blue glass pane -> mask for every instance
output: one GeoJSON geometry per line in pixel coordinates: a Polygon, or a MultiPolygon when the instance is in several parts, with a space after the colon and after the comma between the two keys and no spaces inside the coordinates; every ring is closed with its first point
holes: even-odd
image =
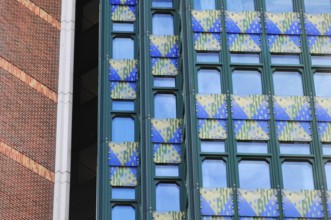
{"type": "Polygon", "coordinates": [[[312,65],[317,65],[330,66],[331,64],[331,56],[321,56],[311,55],[311,59],[312,65]]]}
{"type": "Polygon", "coordinates": [[[112,109],[115,111],[134,111],[134,102],[132,101],[113,101],[112,104],[112,109]]]}
{"type": "Polygon", "coordinates": [[[199,93],[214,94],[220,94],[221,92],[221,85],[220,72],[216,70],[199,70],[198,73],[198,91],[199,93]]]}
{"type": "Polygon", "coordinates": [[[230,11],[254,11],[254,0],[227,0],[227,10],[230,11]]]}
{"type": "Polygon", "coordinates": [[[331,97],[331,73],[316,73],[314,74],[314,78],[315,90],[316,96],[327,97],[331,97]]]}
{"type": "Polygon", "coordinates": [[[156,14],[154,15],[153,16],[152,22],[153,26],[153,35],[174,35],[174,27],[173,16],[169,14],[156,14]]]}
{"type": "Polygon", "coordinates": [[[301,74],[297,72],[274,72],[273,75],[274,89],[275,95],[282,96],[301,96],[303,95],[303,91],[302,78],[301,74]]]}
{"type": "Polygon", "coordinates": [[[244,64],[254,63],[252,64],[260,63],[260,59],[259,54],[249,53],[243,54],[245,53],[232,53],[231,56],[231,63],[246,63],[244,64]]]}
{"type": "Polygon", "coordinates": [[[291,64],[295,65],[296,64],[300,64],[300,59],[299,55],[271,55],[271,63],[274,64],[280,64],[284,65],[291,64]]]}
{"type": "Polygon", "coordinates": [[[237,152],[240,153],[255,153],[259,154],[260,153],[268,153],[268,147],[267,143],[261,142],[237,142],[237,152]]]}
{"type": "Polygon", "coordinates": [[[283,162],[282,167],[283,181],[284,189],[296,190],[305,189],[314,189],[314,186],[312,168],[311,164],[305,162],[283,162]]]}
{"type": "Polygon", "coordinates": [[[306,143],[280,143],[280,153],[283,154],[295,154],[306,155],[310,154],[310,144],[306,143]]]}
{"type": "Polygon", "coordinates": [[[113,31],[124,32],[133,32],[134,30],[134,24],[130,23],[113,23],[113,31]]]}
{"type": "Polygon", "coordinates": [[[152,7],[168,8],[174,7],[173,6],[172,0],[152,0],[152,7]]]}
{"type": "Polygon", "coordinates": [[[225,144],[224,142],[216,141],[201,141],[201,152],[215,152],[220,153],[225,152],[225,144]]]}
{"type": "Polygon", "coordinates": [[[134,59],[134,42],[132,39],[128,38],[115,38],[113,41],[113,59],[134,59]]]}
{"type": "Polygon", "coordinates": [[[323,144],[322,146],[323,150],[323,154],[326,155],[331,155],[331,144],[323,144]]]}
{"type": "Polygon", "coordinates": [[[238,95],[245,95],[258,94],[262,94],[262,90],[261,75],[259,72],[255,71],[235,71],[232,73],[233,87],[233,94],[238,95]]]}
{"type": "Polygon", "coordinates": [[[171,211],[180,211],[180,199],[179,186],[175,184],[171,184],[161,183],[156,186],[156,211],[164,212],[171,211]]]}
{"type": "Polygon", "coordinates": [[[212,10],[216,9],[215,2],[215,0],[194,0],[194,9],[197,10],[212,10]]]}
{"type": "Polygon", "coordinates": [[[305,6],[305,12],[310,13],[331,13],[331,4],[330,0],[304,0],[305,6]]]}
{"type": "Polygon", "coordinates": [[[133,188],[112,188],[112,199],[135,199],[135,189],[133,188]]]}
{"type": "Polygon", "coordinates": [[[175,87],[175,78],[158,77],[157,77],[154,77],[154,87],[175,87]]]}
{"type": "Polygon", "coordinates": [[[112,220],[124,220],[122,219],[129,220],[135,220],[135,209],[133,207],[129,206],[116,206],[112,208],[112,220]]]}
{"type": "Polygon", "coordinates": [[[271,12],[293,12],[293,5],[292,0],[266,0],[266,11],[271,12]]]}
{"type": "Polygon", "coordinates": [[[176,165],[156,165],[155,168],[155,175],[158,176],[178,176],[179,174],[178,166],[176,165]]]}
{"type": "Polygon", "coordinates": [[[247,160],[239,162],[239,172],[240,188],[247,189],[271,188],[270,180],[270,176],[269,165],[267,162],[263,161],[245,161],[247,160]]]}
{"type": "Polygon", "coordinates": [[[197,58],[197,62],[204,62],[206,63],[219,62],[219,54],[217,53],[209,53],[197,52],[196,54],[197,58]]]}
{"type": "Polygon", "coordinates": [[[202,163],[202,177],[203,187],[211,188],[216,187],[225,187],[228,185],[227,184],[226,163],[224,161],[220,160],[204,160],[202,163]]]}
{"type": "Polygon", "coordinates": [[[327,163],[325,166],[326,179],[327,183],[327,189],[330,190],[331,190],[331,163],[327,163]]]}
{"type": "Polygon", "coordinates": [[[131,118],[121,118],[117,117],[119,118],[114,118],[112,122],[112,141],[115,142],[126,142],[124,141],[133,142],[134,140],[134,120],[131,118]]]}
{"type": "Polygon", "coordinates": [[[176,118],[176,96],[171,94],[156,94],[154,100],[154,117],[157,118],[176,118]]]}

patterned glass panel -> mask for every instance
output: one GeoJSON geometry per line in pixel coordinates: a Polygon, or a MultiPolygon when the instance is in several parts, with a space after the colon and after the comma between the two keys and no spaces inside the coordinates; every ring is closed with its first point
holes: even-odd
{"type": "Polygon", "coordinates": [[[221,49],[221,45],[220,38],[221,38],[220,34],[216,33],[195,33],[194,36],[195,50],[200,51],[220,51],[221,49]]]}
{"type": "Polygon", "coordinates": [[[301,34],[300,21],[300,17],[299,13],[271,13],[267,12],[265,13],[266,23],[266,32],[269,34],[278,34],[295,35],[299,35],[301,34]]]}
{"type": "Polygon", "coordinates": [[[234,120],[234,128],[236,140],[269,140],[269,128],[268,121],[262,121],[242,120],[234,120]]]}
{"type": "Polygon", "coordinates": [[[312,140],[311,136],[311,132],[310,123],[308,122],[303,122],[283,121],[276,121],[276,125],[277,135],[279,141],[299,141],[308,142],[312,140]]]}
{"type": "Polygon", "coordinates": [[[229,188],[221,188],[211,189],[203,188],[201,189],[200,190],[200,201],[201,213],[202,215],[211,216],[232,216],[234,215],[233,204],[233,189],[229,188]]]}
{"type": "Polygon", "coordinates": [[[137,166],[139,165],[138,144],[137,142],[130,142],[116,143],[110,142],[109,145],[109,150],[108,165],[115,166],[137,166]]]}
{"type": "Polygon", "coordinates": [[[300,40],[300,36],[293,35],[268,35],[268,44],[270,52],[275,53],[292,53],[296,54],[297,53],[301,53],[301,47],[300,40]]]}
{"type": "Polygon", "coordinates": [[[176,164],[181,163],[181,150],[180,145],[170,144],[155,144],[154,146],[153,144],[154,156],[154,162],[164,164],[162,163],[176,164]]]}
{"type": "Polygon", "coordinates": [[[116,81],[130,81],[134,82],[138,80],[137,64],[137,60],[112,60],[112,58],[109,62],[110,65],[109,70],[109,80],[116,81]]]}
{"type": "Polygon", "coordinates": [[[136,97],[136,83],[120,82],[111,82],[110,86],[111,94],[111,98],[114,99],[135,99],[136,97]]]}
{"type": "Polygon", "coordinates": [[[110,0],[110,3],[116,5],[135,5],[137,4],[137,0],[110,0]]]}
{"type": "Polygon", "coordinates": [[[261,33],[261,28],[260,13],[258,12],[253,11],[235,12],[226,11],[226,23],[227,33],[241,33],[254,34],[261,33]]]}
{"type": "Polygon", "coordinates": [[[309,97],[299,96],[275,96],[273,97],[274,105],[274,111],[275,119],[278,120],[282,120],[301,121],[311,121],[312,117],[311,114],[309,101],[309,97]]]}
{"type": "Polygon", "coordinates": [[[185,213],[183,212],[176,212],[172,211],[170,212],[153,212],[153,219],[156,220],[181,220],[185,219],[185,213]]]}
{"type": "Polygon", "coordinates": [[[315,97],[315,110],[317,121],[331,122],[331,98],[327,98],[315,97]]]}
{"type": "Polygon", "coordinates": [[[232,113],[232,117],[235,119],[244,119],[263,120],[267,120],[270,118],[269,114],[268,97],[266,96],[253,95],[247,96],[236,96],[232,95],[231,98],[232,113]]]}
{"type": "Polygon", "coordinates": [[[226,125],[226,120],[218,120],[200,119],[198,122],[199,138],[202,139],[220,139],[222,140],[227,138],[226,125]]]}
{"type": "Polygon", "coordinates": [[[137,170],[136,168],[120,167],[111,167],[110,170],[110,182],[111,186],[127,186],[132,187],[137,185],[137,170]]]}
{"type": "Polygon", "coordinates": [[[157,143],[182,143],[183,139],[183,129],[182,120],[180,119],[152,119],[151,124],[152,122],[152,129],[151,133],[152,137],[151,138],[152,142],[157,143]]]}
{"type": "Polygon", "coordinates": [[[321,142],[331,142],[331,123],[323,122],[319,122],[318,125],[318,130],[321,142]]]}
{"type": "Polygon", "coordinates": [[[177,59],[169,58],[153,58],[151,59],[152,67],[152,74],[155,76],[174,76],[178,75],[178,61],[177,59]]]}
{"type": "Polygon", "coordinates": [[[331,54],[331,37],[321,36],[309,36],[307,37],[308,41],[308,45],[310,49],[310,53],[313,54],[331,54]]]}
{"type": "Polygon", "coordinates": [[[228,34],[228,42],[229,48],[231,52],[259,52],[261,51],[260,44],[260,35],[256,34],[228,34]]]}
{"type": "Polygon", "coordinates": [[[112,5],[111,8],[112,17],[112,21],[127,21],[131,22],[136,20],[136,7],[134,6],[115,5],[112,5]]]}
{"type": "Polygon", "coordinates": [[[221,31],[221,12],[218,10],[203,10],[197,11],[193,10],[192,13],[192,28],[193,32],[203,32],[216,33],[220,33],[221,31]]]}
{"type": "Polygon", "coordinates": [[[305,22],[306,34],[315,36],[319,35],[324,36],[322,35],[331,36],[331,14],[305,14],[305,22]]]}
{"type": "Polygon", "coordinates": [[[208,119],[206,118],[221,119],[226,119],[227,117],[227,112],[226,95],[217,94],[203,95],[199,94],[197,95],[196,96],[196,110],[197,118],[208,119]]]}
{"type": "Polygon", "coordinates": [[[150,36],[150,56],[153,57],[162,57],[175,58],[179,57],[179,41],[178,36],[150,36]]]}

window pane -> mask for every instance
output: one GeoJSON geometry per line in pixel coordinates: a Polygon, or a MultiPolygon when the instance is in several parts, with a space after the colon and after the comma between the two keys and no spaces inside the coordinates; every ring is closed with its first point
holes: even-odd
{"type": "Polygon", "coordinates": [[[153,35],[174,35],[174,27],[173,16],[169,14],[154,14],[153,17],[152,21],[153,23],[153,35]]]}
{"type": "Polygon", "coordinates": [[[270,176],[269,165],[267,162],[263,161],[242,161],[240,162],[239,163],[239,172],[240,188],[247,189],[272,188],[271,187],[270,180],[270,176]]]}
{"type": "Polygon", "coordinates": [[[219,62],[219,54],[217,53],[209,53],[197,52],[196,54],[197,58],[197,62],[204,62],[206,63],[219,62]]]}
{"type": "Polygon", "coordinates": [[[153,0],[152,3],[152,7],[158,7],[165,8],[169,8],[173,7],[172,2],[172,0],[153,0]]]}
{"type": "Polygon", "coordinates": [[[260,59],[259,54],[249,53],[251,54],[245,53],[232,53],[231,56],[231,63],[243,63],[247,64],[252,63],[257,64],[255,63],[260,63],[260,59]]]}
{"type": "Polygon", "coordinates": [[[204,160],[202,163],[202,177],[203,187],[211,187],[209,188],[218,187],[225,187],[227,186],[226,173],[226,164],[224,161],[220,160],[204,160]]]}
{"type": "Polygon", "coordinates": [[[327,163],[325,166],[326,179],[327,183],[327,189],[330,190],[331,190],[331,163],[327,163]]]}
{"type": "Polygon", "coordinates": [[[115,111],[134,111],[134,102],[132,101],[113,101],[112,104],[112,109],[115,111]]]}
{"type": "Polygon", "coordinates": [[[113,59],[134,59],[134,42],[132,39],[128,38],[115,38],[113,41],[113,59]]]}
{"type": "Polygon", "coordinates": [[[180,211],[180,201],[179,186],[175,184],[169,184],[161,183],[156,186],[156,211],[166,212],[167,211],[180,211]]]}
{"type": "Polygon", "coordinates": [[[154,117],[157,118],[176,118],[176,96],[171,94],[156,94],[154,100],[154,117]]]}
{"type": "Polygon", "coordinates": [[[319,56],[311,55],[311,59],[312,65],[321,65],[330,66],[331,64],[331,56],[319,56]]]}
{"type": "Polygon", "coordinates": [[[216,9],[215,2],[215,0],[194,0],[194,9],[197,10],[211,10],[216,9]]]}
{"type": "Polygon", "coordinates": [[[280,64],[284,65],[291,64],[300,64],[300,57],[297,55],[271,55],[271,63],[274,64],[280,64]]]}
{"type": "Polygon", "coordinates": [[[326,155],[331,155],[331,144],[323,144],[322,146],[323,150],[323,154],[326,155]]]}
{"type": "Polygon", "coordinates": [[[303,90],[301,74],[297,72],[275,72],[274,74],[273,72],[274,89],[275,95],[282,96],[302,96],[303,94],[303,90]]]}
{"type": "Polygon", "coordinates": [[[254,11],[254,0],[227,0],[227,10],[230,11],[254,11]]]}
{"type": "Polygon", "coordinates": [[[225,146],[224,142],[216,141],[201,141],[201,152],[215,152],[220,153],[225,152],[225,146]]]}
{"type": "Polygon", "coordinates": [[[134,140],[134,120],[131,118],[121,118],[117,117],[119,118],[114,118],[112,122],[112,141],[115,142],[126,142],[124,141],[133,142],[134,140]]]}
{"type": "Polygon", "coordinates": [[[331,4],[330,0],[304,0],[305,6],[305,12],[310,13],[331,13],[331,4]]]}
{"type": "Polygon", "coordinates": [[[154,87],[175,87],[175,78],[171,78],[159,77],[154,77],[154,87]]]}
{"type": "Polygon", "coordinates": [[[268,153],[268,148],[267,143],[261,142],[237,142],[237,149],[238,153],[268,153]]]}
{"type": "Polygon", "coordinates": [[[112,199],[135,199],[135,189],[133,188],[112,188],[112,199]]]}
{"type": "Polygon", "coordinates": [[[134,30],[134,25],[131,23],[113,23],[113,31],[126,32],[133,32],[134,30]]]}
{"type": "Polygon", "coordinates": [[[315,73],[314,76],[314,80],[316,96],[329,97],[331,97],[331,73],[315,73]]]}
{"type": "Polygon", "coordinates": [[[310,154],[310,145],[307,143],[280,143],[280,153],[283,154],[296,154],[305,155],[310,154]]]}
{"type": "Polygon", "coordinates": [[[312,168],[311,164],[305,162],[283,162],[282,167],[283,179],[284,189],[296,190],[305,189],[314,189],[314,186],[312,168]]]}
{"type": "Polygon", "coordinates": [[[198,73],[198,92],[201,93],[206,93],[210,94],[221,93],[221,85],[220,72],[219,72],[216,70],[199,70],[198,73]]]}
{"type": "Polygon", "coordinates": [[[158,176],[178,176],[179,174],[178,166],[176,165],[156,165],[155,168],[155,175],[158,176]]]}
{"type": "Polygon", "coordinates": [[[258,71],[241,71],[237,70],[232,73],[233,85],[233,94],[238,95],[239,95],[262,94],[262,90],[261,75],[258,71]]]}
{"type": "Polygon", "coordinates": [[[112,208],[112,220],[124,220],[122,219],[129,220],[135,220],[135,209],[131,206],[116,206],[112,208]]]}
{"type": "Polygon", "coordinates": [[[266,11],[271,12],[293,12],[293,5],[292,0],[266,0],[266,11]]]}

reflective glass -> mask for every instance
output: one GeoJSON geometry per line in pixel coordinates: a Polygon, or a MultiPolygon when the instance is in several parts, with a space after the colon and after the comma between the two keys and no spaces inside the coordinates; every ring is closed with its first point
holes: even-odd
{"type": "Polygon", "coordinates": [[[266,2],[266,11],[271,12],[293,12],[293,4],[292,0],[265,0],[266,2]]]}
{"type": "Polygon", "coordinates": [[[224,142],[216,141],[201,141],[201,152],[211,152],[220,153],[225,152],[225,144],[224,142]]]}
{"type": "Polygon", "coordinates": [[[112,56],[113,54],[113,59],[134,59],[134,41],[130,38],[115,38],[113,41],[113,51],[112,56]]]}
{"type": "Polygon", "coordinates": [[[112,191],[112,199],[135,199],[135,189],[133,188],[114,188],[113,186],[112,191]]]}
{"type": "Polygon", "coordinates": [[[204,160],[202,163],[202,177],[203,187],[211,188],[216,187],[225,187],[227,186],[227,182],[226,177],[227,179],[226,170],[226,164],[224,161],[220,160],[211,160],[207,159],[209,160],[204,160]]]}
{"type": "Polygon", "coordinates": [[[174,7],[173,6],[172,0],[152,0],[152,7],[168,8],[174,7]]]}
{"type": "Polygon", "coordinates": [[[326,155],[331,155],[331,144],[323,144],[322,146],[323,150],[323,154],[326,155]]]}
{"type": "Polygon", "coordinates": [[[133,32],[134,30],[134,24],[132,23],[115,23],[114,21],[113,26],[113,31],[124,32],[133,32]]]}
{"type": "Polygon", "coordinates": [[[112,101],[112,109],[115,111],[134,111],[134,102],[132,101],[112,101]]]}
{"type": "Polygon", "coordinates": [[[274,64],[291,65],[300,64],[300,59],[299,55],[271,55],[271,63],[274,64]]]}
{"type": "Polygon", "coordinates": [[[331,64],[331,56],[321,56],[311,55],[311,59],[312,65],[319,65],[330,66],[331,64]]]}
{"type": "Polygon", "coordinates": [[[197,52],[196,54],[197,58],[197,62],[211,63],[215,62],[219,62],[219,54],[217,53],[211,53],[197,52]]]}
{"type": "Polygon", "coordinates": [[[260,63],[260,59],[259,54],[249,53],[231,53],[231,63],[240,63],[251,64],[249,63],[255,64],[260,63]]]}
{"type": "Polygon", "coordinates": [[[165,77],[154,77],[154,87],[175,87],[175,78],[165,77]]]}
{"type": "Polygon", "coordinates": [[[305,12],[308,13],[331,13],[331,4],[330,0],[304,0],[305,8],[305,12]]]}
{"type": "Polygon", "coordinates": [[[221,92],[221,79],[220,72],[216,70],[209,70],[205,69],[203,70],[199,70],[198,73],[198,91],[199,93],[216,94],[218,93],[219,95],[221,92]]]}
{"type": "Polygon", "coordinates": [[[268,147],[267,143],[261,142],[237,142],[237,152],[240,153],[255,153],[259,154],[260,153],[268,153],[268,147]]]}
{"type": "Polygon", "coordinates": [[[114,118],[112,122],[112,141],[115,142],[126,142],[124,141],[133,142],[134,140],[134,121],[132,118],[116,117],[118,118],[114,118]]]}
{"type": "Polygon", "coordinates": [[[280,153],[283,154],[293,154],[302,155],[306,155],[310,154],[310,145],[307,143],[281,143],[279,144],[280,148],[280,153]]]}
{"type": "Polygon", "coordinates": [[[129,220],[135,220],[135,209],[131,206],[116,206],[112,208],[112,220],[124,220],[122,219],[129,220]]]}
{"type": "Polygon", "coordinates": [[[227,10],[230,11],[254,11],[254,0],[227,0],[227,10]]]}
{"type": "Polygon", "coordinates": [[[240,188],[247,189],[271,188],[270,180],[270,176],[269,165],[267,162],[263,161],[252,161],[244,160],[239,162],[239,172],[240,188]]]}
{"type": "Polygon", "coordinates": [[[194,9],[197,10],[212,10],[216,9],[215,0],[194,0],[194,9]]]}
{"type": "Polygon", "coordinates": [[[154,117],[157,118],[176,118],[176,96],[171,94],[156,94],[154,98],[154,117]]]}
{"type": "Polygon", "coordinates": [[[179,174],[178,166],[176,165],[156,165],[155,168],[155,175],[158,176],[178,176],[179,174]]]}
{"type": "Polygon", "coordinates": [[[262,89],[261,74],[257,71],[245,71],[237,70],[232,73],[233,87],[233,94],[238,95],[245,95],[262,94],[262,89]]]}
{"type": "Polygon", "coordinates": [[[327,189],[330,190],[331,190],[331,163],[327,163],[325,166],[326,179],[327,183],[327,189]]]}
{"type": "Polygon", "coordinates": [[[316,96],[327,97],[331,97],[331,73],[315,73],[314,76],[314,80],[315,90],[316,96]]]}
{"type": "Polygon", "coordinates": [[[171,211],[180,211],[180,197],[179,186],[175,184],[167,183],[161,183],[156,186],[156,211],[164,212],[171,211]]]}
{"type": "Polygon", "coordinates": [[[174,27],[173,16],[169,14],[154,14],[153,17],[152,21],[153,27],[153,35],[174,35],[174,27]]]}
{"type": "Polygon", "coordinates": [[[282,169],[283,179],[284,189],[296,190],[305,189],[314,189],[314,185],[312,169],[312,165],[307,162],[284,162],[282,165],[282,169]]]}
{"type": "Polygon", "coordinates": [[[275,95],[280,96],[303,96],[303,88],[301,74],[297,72],[274,72],[273,75],[274,89],[275,95]]]}

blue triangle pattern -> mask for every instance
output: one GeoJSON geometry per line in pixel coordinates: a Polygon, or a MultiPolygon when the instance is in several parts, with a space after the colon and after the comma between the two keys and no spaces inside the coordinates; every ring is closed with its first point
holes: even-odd
{"type": "Polygon", "coordinates": [[[301,34],[300,23],[296,20],[294,20],[290,26],[289,29],[285,31],[285,34],[292,35],[299,35],[301,34]]]}
{"type": "Polygon", "coordinates": [[[150,56],[153,57],[163,57],[162,54],[158,49],[153,43],[151,43],[150,48],[150,56]]]}
{"type": "Polygon", "coordinates": [[[153,126],[152,129],[152,139],[151,137],[152,142],[160,143],[164,143],[165,141],[161,134],[159,133],[157,129],[153,126]]]}
{"type": "Polygon", "coordinates": [[[291,118],[283,108],[276,102],[274,102],[274,111],[275,119],[278,120],[291,120],[291,118]]]}
{"type": "Polygon", "coordinates": [[[223,105],[222,103],[222,105],[217,112],[213,117],[213,118],[218,119],[226,119],[227,117],[227,112],[226,114],[227,108],[227,106],[225,102],[223,105]]]}
{"type": "Polygon", "coordinates": [[[257,18],[253,20],[250,25],[245,31],[244,29],[244,33],[257,34],[262,32],[260,24],[259,19],[257,19],[257,18]]]}
{"type": "Polygon", "coordinates": [[[234,120],[234,132],[237,134],[240,132],[241,128],[244,124],[244,120],[234,120]]]}
{"type": "Polygon", "coordinates": [[[258,214],[259,213],[255,213],[255,212],[252,208],[250,204],[245,199],[241,197],[239,197],[239,205],[238,203],[239,215],[242,216],[257,216],[258,214]]]}
{"type": "Polygon", "coordinates": [[[285,197],[283,197],[283,205],[284,213],[284,217],[302,217],[299,212],[289,199],[285,197]]]}
{"type": "Polygon", "coordinates": [[[310,105],[307,104],[303,105],[299,112],[298,112],[296,117],[295,118],[296,121],[311,121],[312,118],[310,112],[309,106],[310,105]]]}
{"type": "Polygon", "coordinates": [[[121,78],[116,71],[112,68],[110,68],[109,73],[109,80],[118,81],[122,80],[121,79],[121,78]]]}
{"type": "Polygon", "coordinates": [[[214,215],[218,213],[214,213],[214,211],[206,200],[203,196],[200,196],[201,202],[200,201],[201,213],[203,215],[214,215]]]}
{"type": "Polygon", "coordinates": [[[197,21],[193,16],[192,18],[192,30],[195,32],[205,32],[204,28],[203,28],[199,22],[200,21],[197,21]]]}
{"type": "Polygon", "coordinates": [[[203,106],[198,102],[196,102],[197,106],[196,107],[197,114],[197,118],[209,118],[212,116],[209,116],[209,115],[205,110],[203,106]]]}
{"type": "Polygon", "coordinates": [[[316,27],[310,20],[306,19],[305,18],[305,23],[306,33],[307,35],[311,35],[316,36],[321,34],[319,30],[316,27]]]}
{"type": "Polygon", "coordinates": [[[269,19],[267,19],[266,22],[266,32],[269,34],[282,34],[282,31],[269,19]]]}
{"type": "Polygon", "coordinates": [[[242,33],[241,29],[237,26],[235,22],[229,17],[227,17],[226,23],[227,33],[242,33]]]}
{"type": "Polygon", "coordinates": [[[110,150],[109,154],[108,165],[116,166],[120,166],[122,165],[120,161],[117,157],[114,152],[110,150]]]}
{"type": "Polygon", "coordinates": [[[269,120],[270,118],[270,114],[269,116],[268,110],[267,103],[263,102],[256,111],[256,112],[252,118],[252,119],[257,120],[269,120]]]}
{"type": "Polygon", "coordinates": [[[219,33],[221,32],[221,23],[220,19],[217,19],[209,29],[208,32],[212,32],[219,33]]]}

